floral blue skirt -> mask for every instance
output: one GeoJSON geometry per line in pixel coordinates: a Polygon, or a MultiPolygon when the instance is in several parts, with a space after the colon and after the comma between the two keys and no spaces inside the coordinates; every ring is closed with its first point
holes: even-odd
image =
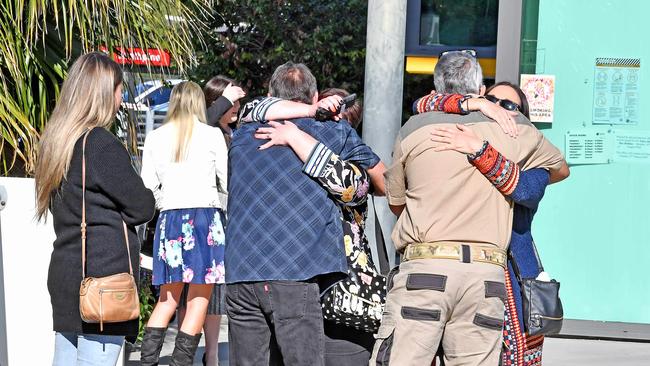
{"type": "Polygon", "coordinates": [[[157,285],[181,282],[197,284],[225,283],[224,253],[225,247],[225,217],[221,209],[211,208],[192,208],[161,211],[158,221],[154,239],[154,251],[152,284],[157,285]]]}

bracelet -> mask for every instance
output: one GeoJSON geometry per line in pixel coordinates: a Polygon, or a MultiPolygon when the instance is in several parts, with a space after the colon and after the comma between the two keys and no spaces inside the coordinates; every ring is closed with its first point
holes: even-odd
{"type": "Polygon", "coordinates": [[[463,115],[469,114],[469,101],[468,103],[469,98],[468,96],[464,96],[463,98],[459,100],[459,109],[463,115]],[[466,103],[466,107],[463,107],[463,103],[466,103]]]}
{"type": "Polygon", "coordinates": [[[486,140],[484,140],[482,147],[477,151],[473,154],[468,154],[468,160],[473,161],[481,157],[484,153],[489,145],[489,142],[486,140]]]}

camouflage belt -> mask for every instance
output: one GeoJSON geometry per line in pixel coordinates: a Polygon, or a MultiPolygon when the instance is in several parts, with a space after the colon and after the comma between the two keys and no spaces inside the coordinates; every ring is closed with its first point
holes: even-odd
{"type": "Polygon", "coordinates": [[[506,251],[498,248],[489,248],[475,244],[465,244],[453,242],[435,242],[433,243],[414,243],[407,246],[402,257],[402,261],[421,259],[450,259],[459,260],[466,263],[476,262],[480,262],[498,265],[506,269],[507,256],[506,251]]]}

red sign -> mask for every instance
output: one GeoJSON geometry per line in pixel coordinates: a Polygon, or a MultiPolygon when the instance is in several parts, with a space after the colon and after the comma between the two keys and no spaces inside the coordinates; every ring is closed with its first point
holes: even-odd
{"type": "MultiPolygon", "coordinates": [[[[170,55],[167,51],[155,49],[129,48],[115,47],[115,51],[112,56],[115,61],[119,64],[161,66],[168,67],[171,63],[171,59],[170,55]]],[[[100,46],[100,50],[105,53],[108,53],[108,49],[104,46],[100,46]]]]}

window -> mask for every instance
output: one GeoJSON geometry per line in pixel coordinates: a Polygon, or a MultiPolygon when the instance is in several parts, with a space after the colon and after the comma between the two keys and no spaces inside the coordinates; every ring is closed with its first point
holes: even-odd
{"type": "Polygon", "coordinates": [[[437,56],[440,52],[452,49],[470,48],[477,50],[478,57],[496,57],[499,0],[408,0],[406,54],[411,55],[424,55],[437,56]]]}

